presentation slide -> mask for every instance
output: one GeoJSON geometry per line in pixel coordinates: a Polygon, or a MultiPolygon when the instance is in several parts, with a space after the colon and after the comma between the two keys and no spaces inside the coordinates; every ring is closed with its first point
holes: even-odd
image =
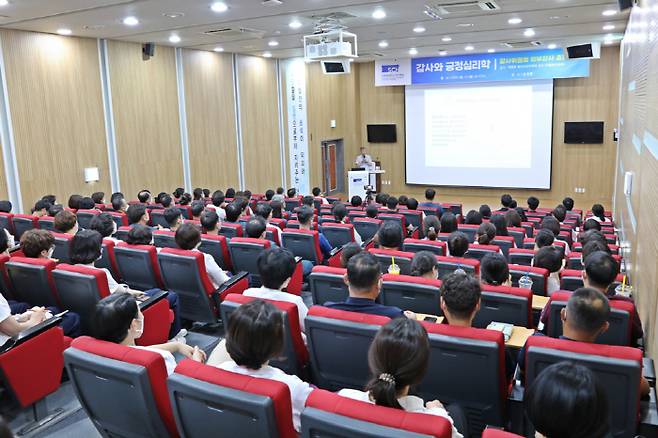
{"type": "Polygon", "coordinates": [[[454,186],[549,189],[551,181],[552,126],[553,110],[553,80],[472,84],[455,86],[438,85],[406,86],[406,183],[411,184],[454,186]]]}

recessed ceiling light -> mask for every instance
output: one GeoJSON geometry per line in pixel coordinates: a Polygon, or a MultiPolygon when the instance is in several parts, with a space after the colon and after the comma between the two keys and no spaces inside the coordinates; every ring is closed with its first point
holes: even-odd
{"type": "Polygon", "coordinates": [[[615,28],[615,26],[611,24],[607,24],[602,27],[603,30],[606,31],[614,30],[615,28]]]}
{"type": "Polygon", "coordinates": [[[441,56],[445,56],[449,53],[448,52],[444,50],[440,50],[442,51],[439,51],[439,55],[441,56]]]}
{"type": "Polygon", "coordinates": [[[216,47],[213,50],[213,51],[218,52],[223,52],[224,50],[224,48],[222,47],[218,47],[220,46],[216,47]]]}
{"type": "Polygon", "coordinates": [[[513,17],[508,20],[508,23],[512,25],[520,24],[523,20],[522,19],[517,17],[513,17]]]}
{"type": "Polygon", "coordinates": [[[413,28],[413,31],[416,33],[422,33],[426,31],[425,27],[421,26],[417,26],[413,28]]]}
{"type": "Polygon", "coordinates": [[[554,43],[552,43],[548,45],[547,48],[553,50],[551,49],[556,49],[557,47],[558,46],[554,43]]]}
{"type": "Polygon", "coordinates": [[[10,3],[9,2],[8,0],[0,0],[0,6],[6,6],[10,3]]]}
{"type": "Polygon", "coordinates": [[[607,9],[609,10],[604,10],[602,13],[603,16],[613,16],[617,14],[617,11],[613,9],[607,9]]]}
{"type": "Polygon", "coordinates": [[[386,17],[386,13],[384,9],[378,8],[372,13],[372,18],[375,19],[382,19],[386,17]]]}
{"type": "Polygon", "coordinates": [[[163,16],[169,18],[174,19],[183,17],[186,14],[182,13],[164,13],[163,16]]]}
{"type": "Polygon", "coordinates": [[[474,46],[470,45],[468,45],[464,47],[464,50],[468,51],[472,51],[474,50],[474,46]]]}
{"type": "Polygon", "coordinates": [[[128,16],[123,19],[123,24],[129,26],[135,26],[139,24],[139,20],[136,17],[132,16],[128,16]]]}
{"type": "Polygon", "coordinates": [[[380,48],[387,48],[389,45],[390,44],[386,41],[380,41],[378,45],[379,45],[380,48]]]}
{"type": "Polygon", "coordinates": [[[442,39],[443,42],[448,42],[452,41],[452,38],[449,36],[444,36],[442,39]]]}
{"type": "Polygon", "coordinates": [[[72,34],[72,30],[67,28],[61,28],[57,30],[57,34],[67,36],[72,34]]]}
{"type": "Polygon", "coordinates": [[[472,27],[475,25],[472,23],[459,23],[455,26],[459,27],[463,27],[464,28],[468,27],[472,27]]]}
{"type": "Polygon", "coordinates": [[[418,50],[415,48],[410,48],[408,53],[413,56],[418,54],[418,50]]]}
{"type": "Polygon", "coordinates": [[[269,52],[264,52],[263,55],[263,57],[267,58],[271,58],[272,56],[273,55],[269,52]]]}
{"type": "Polygon", "coordinates": [[[181,40],[180,36],[176,35],[177,34],[172,34],[169,38],[169,42],[174,43],[179,43],[181,40]]]}
{"type": "Polygon", "coordinates": [[[216,2],[211,5],[211,10],[217,13],[220,13],[225,12],[228,10],[228,6],[223,2],[216,2]]]}
{"type": "Polygon", "coordinates": [[[486,51],[489,53],[495,53],[496,51],[495,49],[491,48],[486,51]]]}
{"type": "Polygon", "coordinates": [[[528,37],[532,37],[536,34],[534,30],[530,28],[529,28],[524,31],[524,36],[528,37]]]}
{"type": "Polygon", "coordinates": [[[268,46],[273,47],[275,47],[279,45],[279,42],[275,40],[273,40],[268,42],[268,46]]]}
{"type": "Polygon", "coordinates": [[[289,27],[293,29],[298,29],[302,27],[302,23],[301,22],[297,20],[294,20],[289,23],[289,27]]]}

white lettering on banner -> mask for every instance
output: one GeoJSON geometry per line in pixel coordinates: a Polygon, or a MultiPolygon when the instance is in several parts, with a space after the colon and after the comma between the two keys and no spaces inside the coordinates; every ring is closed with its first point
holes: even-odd
{"type": "Polygon", "coordinates": [[[296,188],[299,194],[310,194],[310,185],[308,155],[307,124],[306,85],[305,63],[302,58],[296,58],[284,62],[286,84],[287,118],[289,144],[290,186],[296,188]]]}

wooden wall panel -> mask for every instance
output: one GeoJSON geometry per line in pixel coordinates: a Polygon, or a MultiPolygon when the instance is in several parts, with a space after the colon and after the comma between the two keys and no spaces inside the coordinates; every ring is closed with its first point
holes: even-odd
{"type": "Polygon", "coordinates": [[[2,169],[3,175],[0,179],[0,199],[4,200],[8,199],[8,189],[7,184],[6,175],[4,171],[4,159],[1,153],[0,154],[0,169],[2,169]]]}
{"type": "Polygon", "coordinates": [[[170,192],[175,188],[183,185],[183,171],[179,119],[175,58],[174,48],[157,46],[155,56],[148,61],[142,61],[141,44],[113,41],[108,42],[110,78],[121,189],[128,199],[134,199],[139,190],[147,188],[156,193],[162,191],[170,192]]]}
{"type": "MultiPolygon", "coordinates": [[[[24,209],[29,210],[36,200],[47,194],[55,194],[62,203],[73,193],[88,195],[95,191],[110,192],[110,185],[104,123],[97,40],[9,30],[2,30],[0,34],[3,49],[18,168],[24,209]],[[83,173],[84,167],[99,167],[101,181],[91,184],[85,184],[83,173]]],[[[2,180],[2,190],[7,190],[2,180]]]]}
{"type": "Polygon", "coordinates": [[[240,109],[245,177],[245,188],[255,193],[262,193],[267,189],[281,185],[281,161],[280,154],[278,92],[277,88],[276,61],[258,57],[238,55],[237,65],[239,78],[240,109]]]}
{"type": "Polygon", "coordinates": [[[206,187],[215,190],[238,186],[238,164],[233,77],[232,55],[196,50],[183,50],[183,59],[191,179],[193,187],[206,187]]]}
{"type": "MultiPolygon", "coordinates": [[[[567,195],[575,198],[577,206],[587,208],[594,202],[603,202],[607,207],[611,205],[614,175],[614,161],[617,147],[612,140],[612,130],[616,125],[618,101],[618,47],[603,48],[601,60],[592,61],[590,78],[561,79],[555,80],[554,95],[554,116],[552,173],[552,189],[547,191],[436,187],[440,200],[464,203],[467,207],[474,207],[485,201],[498,206],[500,194],[504,191],[511,193],[514,197],[523,202],[532,194],[538,196],[544,205],[554,206],[567,195]],[[568,120],[604,120],[606,129],[604,145],[567,145],[563,143],[563,122],[568,120]],[[586,194],[574,193],[574,187],[586,187],[586,194]],[[583,163],[595,171],[583,172],[583,163]]],[[[349,160],[358,153],[359,143],[367,144],[366,125],[377,123],[395,123],[398,127],[398,143],[369,145],[369,151],[373,158],[382,160],[382,167],[387,172],[383,179],[391,182],[383,186],[383,190],[395,195],[404,194],[422,196],[426,186],[410,185],[405,184],[405,144],[404,87],[374,87],[374,63],[356,64],[359,71],[360,113],[359,135],[360,139],[348,155],[349,160]]]]}

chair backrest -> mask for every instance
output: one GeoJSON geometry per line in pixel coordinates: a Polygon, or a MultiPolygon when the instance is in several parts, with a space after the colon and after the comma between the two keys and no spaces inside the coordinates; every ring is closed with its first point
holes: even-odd
{"type": "Polygon", "coordinates": [[[305,320],[305,327],[312,371],[318,386],[325,389],[334,390],[344,388],[363,389],[369,377],[367,354],[369,346],[380,327],[389,321],[388,317],[332,309],[319,306],[311,306],[305,320]]]}
{"type": "Polygon", "coordinates": [[[458,230],[466,235],[469,241],[469,243],[473,243],[475,240],[479,227],[478,225],[466,224],[459,224],[458,226],[458,230]]]}
{"type": "Polygon", "coordinates": [[[224,235],[216,235],[202,234],[201,239],[201,244],[198,249],[202,252],[211,255],[219,266],[224,270],[232,271],[233,267],[227,242],[229,241],[224,235]]]}
{"type": "Polygon", "coordinates": [[[308,278],[309,287],[311,292],[313,304],[322,305],[326,302],[340,302],[345,300],[349,295],[348,288],[343,279],[347,269],[327,266],[314,266],[312,271],[308,278]]]}
{"type": "MultiPolygon", "coordinates": [[[[602,334],[597,338],[596,343],[610,345],[631,346],[631,318],[635,311],[635,307],[633,303],[625,301],[610,300],[610,314],[608,321],[610,325],[607,331],[602,334]]],[[[551,337],[557,338],[561,336],[563,332],[562,320],[560,316],[561,310],[566,307],[568,300],[571,295],[571,292],[559,291],[552,294],[548,306],[547,334],[551,337]]]]}
{"type": "Polygon", "coordinates": [[[377,215],[377,219],[381,220],[384,222],[392,222],[396,223],[401,226],[402,230],[402,238],[406,237],[406,222],[405,218],[402,214],[394,213],[381,213],[377,215]]]}
{"type": "Polygon", "coordinates": [[[257,263],[259,255],[271,246],[271,242],[265,239],[243,238],[232,238],[228,244],[230,254],[234,269],[237,271],[244,271],[249,273],[251,278],[250,282],[252,286],[257,287],[261,285],[260,276],[257,263]]]}
{"type": "Polygon", "coordinates": [[[110,239],[104,238],[102,244],[101,258],[94,263],[95,267],[108,269],[112,274],[115,279],[119,280],[121,279],[120,272],[117,265],[115,256],[114,249],[116,245],[115,241],[110,239]]]}
{"type": "Polygon", "coordinates": [[[19,214],[14,214],[11,219],[13,224],[14,234],[16,241],[19,241],[23,233],[28,230],[38,228],[38,218],[31,215],[19,214]]]}
{"type": "Polygon", "coordinates": [[[14,299],[14,295],[6,268],[6,263],[10,260],[10,256],[6,254],[0,254],[0,293],[7,299],[14,299]]]}
{"type": "Polygon", "coordinates": [[[164,228],[169,228],[169,225],[164,216],[164,210],[162,209],[153,209],[155,210],[150,210],[149,215],[151,220],[151,224],[152,226],[156,226],[160,225],[164,228]]]}
{"type": "Polygon", "coordinates": [[[509,264],[509,269],[513,287],[518,287],[520,278],[524,276],[530,277],[533,282],[532,286],[532,290],[534,294],[545,296],[547,295],[547,286],[549,274],[548,269],[509,264]]]}
{"type": "Polygon", "coordinates": [[[287,385],[282,382],[233,373],[187,359],[177,365],[176,372],[168,377],[169,394],[176,423],[182,436],[189,438],[206,438],[211,430],[214,437],[262,437],[297,438],[292,422],[292,412],[290,391],[287,385]]]}
{"type": "Polygon", "coordinates": [[[516,244],[513,236],[497,236],[492,240],[492,244],[498,246],[501,250],[506,258],[510,257],[509,256],[509,251],[514,248],[516,244]]]}
{"type": "Polygon", "coordinates": [[[80,403],[96,428],[105,436],[146,437],[178,436],[167,391],[167,372],[163,357],[159,353],[98,340],[84,336],[73,341],[71,348],[67,349],[64,354],[66,368],[80,403]]]}
{"type": "Polygon", "coordinates": [[[70,250],[71,242],[74,236],[70,234],[60,233],[56,232],[52,232],[54,239],[54,249],[52,257],[64,263],[70,263],[70,250]]]}
{"type": "Polygon", "coordinates": [[[54,217],[50,216],[43,216],[38,219],[38,225],[40,229],[50,231],[55,231],[54,224],[54,217]]]}
{"type": "Polygon", "coordinates": [[[437,263],[439,274],[439,278],[441,279],[459,269],[464,271],[469,274],[479,275],[480,262],[478,261],[479,260],[446,256],[437,256],[437,263]]]}
{"type": "Polygon", "coordinates": [[[582,275],[583,271],[579,270],[565,269],[560,272],[560,289],[568,291],[574,291],[584,286],[584,281],[582,275]]]}
{"type": "Polygon", "coordinates": [[[157,230],[152,233],[153,235],[153,243],[155,247],[162,248],[176,248],[178,247],[175,241],[175,232],[168,230],[157,230]]]}
{"type": "Polygon", "coordinates": [[[217,309],[216,304],[211,301],[211,296],[214,291],[214,287],[206,271],[203,253],[196,251],[167,248],[163,248],[158,255],[158,261],[165,287],[169,291],[175,292],[179,295],[180,316],[185,319],[203,322],[216,322],[217,309]]]}
{"type": "Polygon", "coordinates": [[[117,229],[117,230],[115,234],[115,237],[120,240],[125,241],[127,240],[128,234],[130,232],[131,226],[122,226],[117,229]]]}
{"type": "Polygon", "coordinates": [[[582,258],[582,254],[578,253],[573,253],[567,257],[566,265],[566,269],[569,270],[575,270],[580,271],[584,270],[584,268],[582,258]]]}
{"type": "Polygon", "coordinates": [[[56,291],[52,276],[52,272],[56,265],[55,261],[48,259],[39,259],[23,257],[11,257],[5,264],[5,268],[7,272],[13,294],[16,300],[22,302],[26,302],[34,306],[42,306],[47,307],[60,305],[56,291]]]}
{"type": "Polygon", "coordinates": [[[308,397],[305,409],[302,413],[301,420],[302,429],[301,434],[302,438],[322,437],[345,438],[417,438],[424,437],[447,438],[452,437],[452,427],[449,421],[442,417],[428,414],[408,412],[402,410],[385,407],[361,401],[350,399],[328,391],[316,389],[308,397]]]}
{"type": "Polygon", "coordinates": [[[260,298],[251,297],[240,294],[230,294],[226,298],[220,305],[220,311],[222,319],[225,324],[225,330],[228,330],[229,316],[241,305],[252,301],[256,299],[262,299],[275,305],[280,311],[284,313],[284,347],[280,355],[276,358],[270,361],[271,365],[281,369],[288,374],[292,374],[301,376],[305,366],[308,364],[309,354],[302,337],[302,333],[297,306],[294,303],[260,298]]]}
{"type": "Polygon", "coordinates": [[[282,246],[290,250],[295,256],[299,256],[304,260],[310,261],[317,265],[321,264],[323,260],[323,257],[319,242],[319,233],[316,231],[286,228],[282,232],[281,238],[282,240],[282,246]]]}
{"type": "Polygon", "coordinates": [[[502,332],[482,329],[458,327],[445,324],[437,324],[423,323],[428,332],[430,345],[430,357],[429,370],[441,370],[436,372],[428,372],[417,388],[420,396],[425,400],[438,399],[447,403],[458,402],[465,412],[468,420],[470,432],[477,436],[487,424],[500,426],[504,426],[507,389],[505,373],[505,346],[502,332]]]}
{"type": "Polygon", "coordinates": [[[478,260],[482,260],[487,254],[492,253],[498,253],[501,249],[496,245],[470,245],[468,250],[465,255],[465,258],[470,258],[478,260]]]}
{"type": "Polygon", "coordinates": [[[513,248],[509,250],[508,262],[512,264],[527,266],[532,266],[532,262],[534,258],[535,253],[534,249],[513,248]]]}
{"type": "Polygon", "coordinates": [[[278,227],[281,229],[287,228],[286,227],[287,220],[282,218],[271,218],[269,221],[270,224],[278,227]]]}
{"type": "Polygon", "coordinates": [[[326,223],[320,226],[320,230],[333,248],[338,248],[355,241],[354,228],[353,224],[330,223],[326,223]]]}
{"type": "Polygon", "coordinates": [[[151,245],[128,245],[124,241],[115,246],[115,256],[120,273],[123,280],[130,288],[140,290],[146,290],[163,287],[163,283],[157,260],[157,250],[155,246],[151,245]]]}
{"type": "Polygon", "coordinates": [[[432,280],[413,276],[385,274],[383,277],[383,283],[379,299],[383,305],[394,306],[404,310],[410,310],[417,313],[421,313],[433,315],[442,315],[440,307],[440,292],[441,280],[432,280]]]}
{"type": "Polygon", "coordinates": [[[12,234],[14,234],[13,220],[12,220],[14,215],[12,213],[8,213],[0,212],[0,227],[4,228],[10,232],[12,234]]]}
{"type": "Polygon", "coordinates": [[[508,227],[508,235],[514,238],[517,247],[522,247],[524,239],[526,238],[526,233],[524,228],[520,227],[508,227]]]}
{"type": "Polygon", "coordinates": [[[564,361],[573,361],[586,366],[594,373],[606,392],[609,405],[609,417],[612,437],[631,437],[636,435],[640,393],[640,382],[642,374],[642,351],[636,348],[585,343],[540,336],[532,336],[526,343],[526,360],[525,387],[530,386],[538,374],[552,364],[564,361]]]}
{"type": "Polygon", "coordinates": [[[402,209],[398,212],[404,216],[406,223],[411,225],[415,228],[422,229],[422,220],[423,212],[418,210],[412,210],[402,209]]]}
{"type": "Polygon", "coordinates": [[[83,333],[89,333],[94,310],[97,302],[110,294],[107,277],[104,271],[90,267],[77,265],[60,264],[52,273],[53,280],[61,303],[62,308],[72,311],[78,314],[80,318],[81,329],[83,333]]]}
{"type": "Polygon", "coordinates": [[[128,219],[126,214],[120,212],[106,211],[106,213],[110,214],[110,215],[117,226],[117,229],[123,226],[128,226],[128,219]]]}
{"type": "Polygon", "coordinates": [[[219,234],[224,236],[228,239],[235,237],[242,237],[243,233],[243,229],[241,225],[237,223],[222,222],[221,227],[219,230],[219,234]]]}
{"type": "Polygon", "coordinates": [[[533,326],[532,311],[532,299],[533,295],[531,291],[527,289],[516,288],[504,286],[500,286],[482,285],[482,291],[480,309],[476,315],[472,326],[479,328],[485,328],[492,322],[502,322],[511,324],[518,326],[531,328],[533,326]]]}
{"type": "Polygon", "coordinates": [[[90,229],[90,224],[93,218],[99,215],[102,211],[95,209],[88,210],[78,210],[76,214],[79,227],[85,229],[90,229]]]}
{"type": "Polygon", "coordinates": [[[372,248],[367,251],[376,257],[379,263],[382,273],[387,273],[389,267],[394,259],[396,265],[400,266],[400,273],[404,275],[409,275],[411,271],[411,263],[415,253],[377,248],[372,248]]]}
{"type": "Polygon", "coordinates": [[[441,208],[442,206],[443,211],[450,211],[455,215],[463,215],[463,209],[462,204],[458,203],[441,203],[441,208]]]}
{"type": "Polygon", "coordinates": [[[482,438],[523,438],[522,436],[499,429],[492,428],[488,428],[483,431],[482,438]]]}
{"type": "Polygon", "coordinates": [[[447,246],[445,242],[436,240],[435,241],[427,240],[416,239],[406,238],[403,242],[402,250],[408,252],[416,253],[422,251],[428,251],[440,256],[447,256],[447,246]]]}
{"type": "Polygon", "coordinates": [[[354,225],[355,229],[359,234],[362,238],[364,242],[365,241],[372,239],[376,234],[382,224],[382,220],[373,218],[362,217],[358,217],[350,220],[353,225],[354,225]]]}
{"type": "Polygon", "coordinates": [[[187,205],[175,205],[175,207],[179,209],[184,220],[185,219],[192,219],[193,216],[191,206],[187,205]]]}
{"type": "Polygon", "coordinates": [[[527,237],[534,237],[534,223],[533,223],[529,221],[527,222],[522,222],[521,226],[525,231],[525,233],[527,237]]]}

